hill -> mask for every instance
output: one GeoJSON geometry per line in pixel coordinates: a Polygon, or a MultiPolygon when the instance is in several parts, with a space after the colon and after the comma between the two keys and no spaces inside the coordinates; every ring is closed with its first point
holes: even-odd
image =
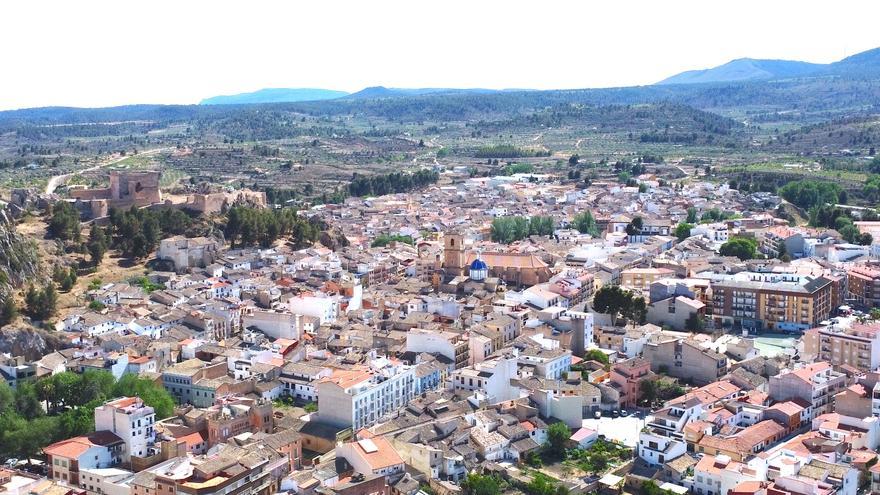
{"type": "Polygon", "coordinates": [[[496,90],[473,88],[462,89],[446,88],[389,88],[382,86],[366,87],[362,90],[347,96],[346,99],[370,99],[400,97],[405,97],[442,94],[485,94],[497,92],[496,90]]]}
{"type": "Polygon", "coordinates": [[[232,95],[225,95],[209,97],[200,101],[199,105],[253,104],[264,103],[274,103],[327,100],[347,96],[347,92],[323,89],[307,88],[265,88],[257,91],[232,95]]]}
{"type": "Polygon", "coordinates": [[[765,80],[782,78],[799,77],[818,73],[826,69],[828,65],[796,61],[741,58],[710,69],[686,71],[667,78],[657,83],[659,85],[709,83],[765,80]]]}

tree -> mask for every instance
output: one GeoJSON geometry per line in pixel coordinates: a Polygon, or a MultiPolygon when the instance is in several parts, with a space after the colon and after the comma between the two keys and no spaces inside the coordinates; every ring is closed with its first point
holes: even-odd
{"type": "Polygon", "coordinates": [[[571,436],[571,432],[568,426],[562,422],[557,422],[548,426],[547,433],[547,442],[545,446],[547,448],[552,452],[556,453],[560,453],[564,452],[565,446],[571,436]]]}
{"type": "Polygon", "coordinates": [[[17,316],[18,312],[12,295],[7,295],[0,303],[0,328],[14,321],[17,316]]]}
{"type": "Polygon", "coordinates": [[[92,264],[97,267],[101,262],[108,249],[108,244],[109,244],[107,236],[103,229],[92,223],[87,244],[87,249],[90,255],[92,264]]]}
{"type": "Polygon", "coordinates": [[[117,397],[122,396],[137,396],[141,398],[146,405],[154,408],[157,418],[166,418],[172,416],[174,411],[174,400],[164,387],[159,386],[149,379],[138,377],[137,375],[126,373],[117,381],[112,390],[112,395],[117,397]]]}
{"type": "Polygon", "coordinates": [[[697,213],[697,211],[695,207],[689,207],[687,210],[687,214],[686,223],[692,224],[696,224],[698,220],[697,213]]]}
{"type": "Polygon", "coordinates": [[[756,241],[747,238],[734,237],[722,245],[719,251],[722,256],[733,256],[738,258],[743,261],[753,259],[756,253],[756,241]]]}
{"type": "Polygon", "coordinates": [[[639,385],[639,397],[645,403],[650,406],[656,401],[659,395],[659,388],[658,381],[654,379],[648,379],[640,381],[639,385]]]}
{"type": "Polygon", "coordinates": [[[636,216],[630,221],[626,227],[626,233],[632,236],[640,234],[643,228],[643,220],[640,216],[636,216]]]}
{"type": "Polygon", "coordinates": [[[572,226],[581,233],[588,234],[594,237],[599,237],[599,230],[596,222],[591,212],[588,210],[574,216],[572,226]]]}
{"type": "Polygon", "coordinates": [[[578,165],[580,158],[578,154],[575,154],[571,155],[568,161],[569,165],[574,166],[578,165]]]}
{"type": "Polygon", "coordinates": [[[466,478],[462,481],[461,485],[465,495],[500,495],[500,484],[495,476],[483,475],[471,472],[467,474],[466,478]]]}
{"type": "Polygon", "coordinates": [[[601,363],[606,366],[610,365],[610,361],[608,355],[598,349],[591,349],[586,351],[584,355],[584,360],[587,361],[593,360],[601,363]]]}
{"type": "Polygon", "coordinates": [[[50,237],[64,241],[72,240],[78,242],[80,238],[80,217],[78,212],[72,204],[63,201],[59,201],[52,205],[48,222],[47,231],[50,237]]]}
{"type": "Polygon", "coordinates": [[[704,324],[702,319],[697,312],[692,312],[685,322],[685,327],[688,331],[695,332],[702,332],[704,328],[704,324]]]}
{"type": "Polygon", "coordinates": [[[692,228],[693,228],[693,224],[687,223],[679,223],[676,227],[674,234],[680,242],[681,242],[690,237],[690,233],[692,228]]]}
{"type": "Polygon", "coordinates": [[[603,286],[594,296],[592,305],[593,309],[601,313],[609,314],[612,319],[612,323],[616,325],[616,320],[619,315],[638,322],[644,322],[647,313],[647,309],[645,301],[643,297],[636,296],[630,291],[625,290],[617,286],[603,286]]]}
{"type": "Polygon", "coordinates": [[[54,283],[50,282],[43,290],[37,290],[32,284],[29,288],[26,294],[26,312],[33,318],[39,320],[44,320],[52,316],[56,312],[57,306],[57,293],[54,283]]]}

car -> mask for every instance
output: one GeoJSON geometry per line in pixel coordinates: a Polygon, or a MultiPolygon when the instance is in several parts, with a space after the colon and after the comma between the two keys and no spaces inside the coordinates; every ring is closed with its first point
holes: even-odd
{"type": "Polygon", "coordinates": [[[621,410],[620,415],[623,416],[628,416],[628,414],[627,410],[623,409],[625,410],[621,410]]]}
{"type": "Polygon", "coordinates": [[[600,411],[595,411],[594,414],[594,418],[598,420],[601,419],[602,415],[600,411]]]}
{"type": "Polygon", "coordinates": [[[618,418],[620,414],[621,413],[617,410],[614,410],[612,414],[613,419],[614,418],[618,418]]]}

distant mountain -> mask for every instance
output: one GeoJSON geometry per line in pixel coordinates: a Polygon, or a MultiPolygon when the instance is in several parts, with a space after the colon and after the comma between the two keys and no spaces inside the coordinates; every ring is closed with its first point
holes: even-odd
{"type": "Polygon", "coordinates": [[[199,104],[204,105],[245,104],[272,103],[290,102],[313,101],[333,99],[347,96],[349,93],[342,91],[308,88],[265,88],[257,91],[232,95],[226,95],[210,97],[202,100],[199,104]]]}
{"type": "Polygon", "coordinates": [[[655,84],[660,85],[714,83],[748,82],[801,77],[806,76],[834,76],[853,77],[876,76],[880,75],[880,48],[875,48],[848,57],[830,64],[819,64],[797,61],[741,58],[713,68],[687,71],[674,75],[655,84]]]}
{"type": "Polygon", "coordinates": [[[880,71],[880,48],[873,49],[858,53],[828,65],[827,72],[837,75],[877,75],[880,71]]]}
{"type": "Polygon", "coordinates": [[[796,61],[741,58],[710,69],[686,71],[672,76],[657,83],[661,85],[752,81],[803,76],[817,73],[827,68],[827,65],[796,61]]]}
{"type": "Polygon", "coordinates": [[[450,88],[389,88],[382,86],[376,86],[372,87],[368,87],[360,91],[351,94],[345,97],[347,99],[370,99],[399,97],[418,96],[432,94],[485,94],[498,92],[498,90],[475,88],[458,89],[450,88]]]}

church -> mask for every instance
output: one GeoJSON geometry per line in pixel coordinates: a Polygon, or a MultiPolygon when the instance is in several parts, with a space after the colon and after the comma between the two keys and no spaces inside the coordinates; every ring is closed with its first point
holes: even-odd
{"type": "Polygon", "coordinates": [[[497,278],[508,285],[526,287],[549,281],[552,275],[549,266],[535,254],[494,252],[482,252],[466,247],[463,235],[455,233],[444,233],[443,273],[446,280],[467,276],[470,280],[478,282],[485,281],[488,277],[497,278]]]}

